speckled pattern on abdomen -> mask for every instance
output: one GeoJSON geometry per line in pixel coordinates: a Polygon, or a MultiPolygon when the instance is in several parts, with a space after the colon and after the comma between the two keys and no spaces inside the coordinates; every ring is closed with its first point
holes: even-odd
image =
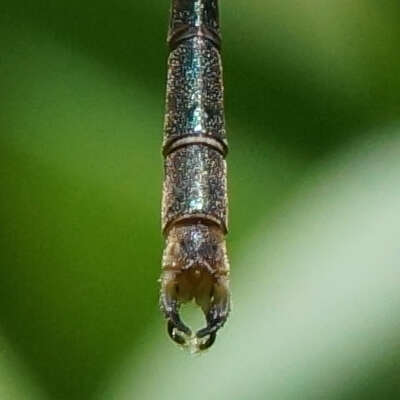
{"type": "Polygon", "coordinates": [[[210,40],[199,37],[194,37],[183,42],[169,55],[169,69],[167,85],[166,112],[164,130],[164,145],[185,136],[206,136],[211,137],[221,142],[226,146],[226,138],[223,103],[222,65],[219,52],[210,40]]]}

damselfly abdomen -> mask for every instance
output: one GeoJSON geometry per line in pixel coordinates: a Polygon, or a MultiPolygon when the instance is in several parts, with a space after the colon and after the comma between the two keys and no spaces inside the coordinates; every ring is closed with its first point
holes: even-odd
{"type": "Polygon", "coordinates": [[[163,152],[165,159],[165,169],[162,210],[162,226],[166,241],[162,263],[161,289],[160,304],[168,323],[168,333],[174,341],[182,345],[189,345],[194,342],[197,349],[202,350],[211,346],[215,340],[217,331],[225,322],[230,311],[229,266],[226,252],[225,237],[227,230],[227,216],[226,157],[227,149],[223,104],[223,91],[218,4],[218,0],[172,0],[171,17],[168,42],[170,49],[167,89],[163,152]],[[182,304],[194,299],[206,316],[207,325],[193,336],[190,329],[180,320],[179,309],[182,304]]]}

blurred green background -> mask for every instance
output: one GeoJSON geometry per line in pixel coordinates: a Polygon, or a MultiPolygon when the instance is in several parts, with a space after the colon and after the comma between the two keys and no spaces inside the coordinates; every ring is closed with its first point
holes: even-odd
{"type": "MultiPolygon", "coordinates": [[[[160,202],[162,175],[161,147],[166,73],[166,37],[169,1],[2,0],[0,20],[0,399],[87,399],[92,400],[157,399],[301,400],[318,399],[400,399],[400,390],[400,32],[400,5],[399,1],[353,0],[322,1],[242,0],[221,1],[226,113],[229,141],[230,233],[228,239],[232,269],[233,313],[212,349],[199,357],[180,352],[166,337],[164,322],[158,310],[158,281],[163,241],[160,232],[160,202]]],[[[188,320],[201,325],[200,315],[193,310],[185,313],[188,320]]]]}

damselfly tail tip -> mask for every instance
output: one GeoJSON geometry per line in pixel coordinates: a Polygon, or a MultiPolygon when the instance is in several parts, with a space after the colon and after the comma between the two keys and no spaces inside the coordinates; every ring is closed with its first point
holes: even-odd
{"type": "Polygon", "coordinates": [[[169,319],[167,321],[167,331],[169,336],[175,343],[183,348],[188,350],[190,353],[195,354],[202,352],[210,348],[214,344],[217,334],[217,330],[222,326],[208,326],[204,328],[199,330],[196,334],[190,333],[186,330],[184,331],[179,328],[169,319]]]}
{"type": "Polygon", "coordinates": [[[189,335],[183,332],[176,328],[174,324],[169,320],[167,322],[167,330],[170,337],[174,342],[182,348],[189,351],[192,354],[198,354],[208,349],[215,342],[216,336],[216,331],[210,334],[200,338],[197,334],[193,334],[189,335]]]}
{"type": "Polygon", "coordinates": [[[172,227],[168,234],[167,243],[163,259],[163,272],[161,278],[161,287],[160,302],[161,308],[167,320],[167,327],[168,333],[172,340],[178,344],[195,352],[206,350],[215,342],[217,331],[223,326],[227,319],[230,311],[229,268],[226,253],[224,237],[220,230],[215,227],[199,223],[194,224],[183,224],[172,227]],[[194,334],[182,321],[179,314],[180,305],[194,300],[202,310],[207,323],[206,327],[199,330],[194,334]]]}
{"type": "MultiPolygon", "coordinates": [[[[229,293],[226,282],[222,283],[223,290],[221,288],[221,278],[212,285],[212,290],[207,302],[204,297],[201,298],[202,302],[200,306],[204,313],[207,325],[203,328],[194,333],[182,320],[179,313],[181,304],[188,301],[187,295],[182,297],[187,301],[182,301],[182,298],[176,293],[179,293],[179,281],[183,280],[183,285],[187,284],[185,276],[175,276],[172,292],[170,287],[165,281],[165,276],[163,282],[165,285],[161,293],[161,307],[167,320],[167,332],[171,339],[177,344],[193,353],[201,352],[211,347],[214,343],[216,339],[217,331],[223,326],[227,319],[229,312],[229,293]]],[[[198,299],[195,299],[198,304],[198,299]]]]}

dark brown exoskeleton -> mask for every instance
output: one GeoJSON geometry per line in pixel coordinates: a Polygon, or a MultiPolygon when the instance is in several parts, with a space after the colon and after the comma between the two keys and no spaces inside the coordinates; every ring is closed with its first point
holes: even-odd
{"type": "Polygon", "coordinates": [[[165,164],[162,210],[162,227],[166,240],[162,264],[160,305],[167,320],[169,336],[178,344],[189,345],[194,342],[197,349],[202,350],[211,346],[215,340],[218,329],[224,325],[230,311],[229,268],[225,242],[227,230],[227,214],[226,157],[227,149],[223,104],[223,89],[218,8],[218,0],[172,0],[171,18],[168,42],[170,47],[163,149],[165,164]],[[194,299],[206,316],[207,325],[193,336],[190,329],[180,320],[179,309],[182,304],[194,299]]]}

